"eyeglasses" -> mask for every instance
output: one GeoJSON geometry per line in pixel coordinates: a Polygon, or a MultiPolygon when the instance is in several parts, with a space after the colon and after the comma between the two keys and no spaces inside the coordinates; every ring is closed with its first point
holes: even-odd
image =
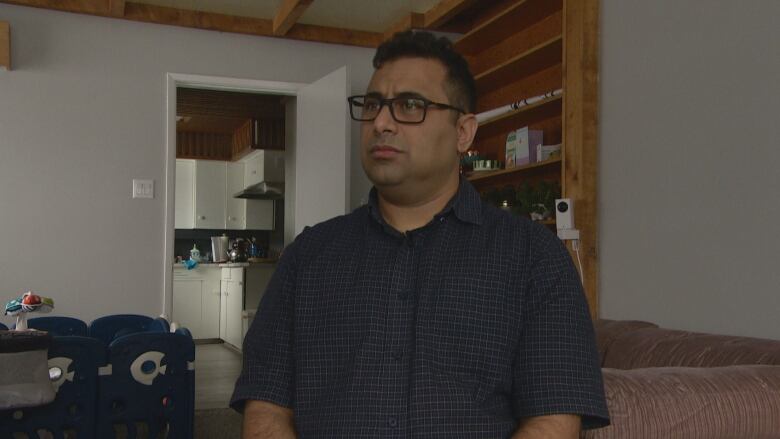
{"type": "Polygon", "coordinates": [[[382,98],[374,96],[357,95],[346,98],[350,105],[350,113],[353,120],[358,121],[374,121],[379,114],[383,106],[387,105],[394,120],[397,122],[405,124],[419,124],[424,122],[428,107],[435,107],[457,111],[466,114],[464,110],[447,104],[434,102],[422,97],[414,96],[400,96],[393,98],[382,98]]]}

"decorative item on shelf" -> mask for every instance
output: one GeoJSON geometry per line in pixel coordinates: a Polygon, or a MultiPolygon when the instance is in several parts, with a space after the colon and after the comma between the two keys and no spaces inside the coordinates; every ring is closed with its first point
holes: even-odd
{"type": "Polygon", "coordinates": [[[553,145],[545,145],[539,144],[536,148],[536,162],[542,162],[548,160],[559,158],[561,157],[561,143],[553,145]]]}
{"type": "Polygon", "coordinates": [[[479,123],[489,120],[520,109],[529,105],[532,105],[545,99],[551,98],[562,94],[562,89],[556,89],[556,90],[522,100],[477,114],[476,118],[479,123]]]}
{"type": "Polygon", "coordinates": [[[537,152],[537,145],[543,145],[543,131],[539,130],[531,130],[527,126],[508,132],[505,148],[506,168],[512,168],[518,166],[536,162],[537,152]]]}
{"type": "Polygon", "coordinates": [[[560,197],[561,192],[559,183],[555,182],[542,181],[535,185],[524,181],[520,186],[516,187],[508,185],[500,189],[495,189],[488,191],[483,194],[483,199],[489,203],[503,210],[510,211],[519,215],[530,217],[533,221],[543,221],[552,218],[554,210],[554,205],[555,199],[560,197]]]}
{"type": "Polygon", "coordinates": [[[491,171],[501,169],[501,163],[497,160],[475,160],[474,163],[473,169],[476,173],[476,171],[491,171]]]}
{"type": "Polygon", "coordinates": [[[484,159],[480,156],[478,151],[474,150],[468,150],[465,154],[461,156],[460,165],[460,172],[465,173],[470,172],[474,170],[474,162],[484,159]]]}
{"type": "Polygon", "coordinates": [[[560,185],[556,182],[540,181],[537,185],[533,186],[527,182],[522,183],[517,192],[517,203],[522,214],[529,215],[532,220],[537,221],[545,220],[552,217],[554,210],[554,203],[556,198],[560,196],[560,185]]]}

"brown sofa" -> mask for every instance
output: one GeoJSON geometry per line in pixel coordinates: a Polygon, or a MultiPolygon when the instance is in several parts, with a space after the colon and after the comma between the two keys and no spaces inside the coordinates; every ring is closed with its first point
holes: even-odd
{"type": "Polygon", "coordinates": [[[583,432],[583,439],[661,439],[749,439],[780,438],[780,341],[743,337],[715,335],[665,329],[649,322],[600,320],[595,323],[597,341],[602,364],[605,387],[612,425],[601,429],[583,432]]]}

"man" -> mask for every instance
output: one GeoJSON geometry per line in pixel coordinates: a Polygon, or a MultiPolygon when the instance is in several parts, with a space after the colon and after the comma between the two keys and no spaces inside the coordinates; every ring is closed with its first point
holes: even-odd
{"type": "Polygon", "coordinates": [[[285,252],[244,342],[244,367],[230,404],[244,413],[244,438],[358,438],[381,437],[453,438],[577,438],[580,429],[609,423],[591,323],[577,273],[561,241],[543,227],[485,204],[468,181],[459,177],[459,156],[471,146],[476,130],[474,81],[463,58],[454,52],[448,41],[423,32],[404,32],[379,46],[374,61],[375,71],[365,95],[349,98],[351,116],[362,123],[361,162],[373,185],[368,205],[303,231],[285,252]]]}

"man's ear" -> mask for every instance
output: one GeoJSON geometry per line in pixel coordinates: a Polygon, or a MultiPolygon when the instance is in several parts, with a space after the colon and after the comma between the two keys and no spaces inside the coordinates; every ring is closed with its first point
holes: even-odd
{"type": "Polygon", "coordinates": [[[461,154],[465,153],[472,145],[478,126],[475,114],[469,113],[468,114],[461,115],[456,123],[457,135],[457,144],[458,152],[461,154]]]}

